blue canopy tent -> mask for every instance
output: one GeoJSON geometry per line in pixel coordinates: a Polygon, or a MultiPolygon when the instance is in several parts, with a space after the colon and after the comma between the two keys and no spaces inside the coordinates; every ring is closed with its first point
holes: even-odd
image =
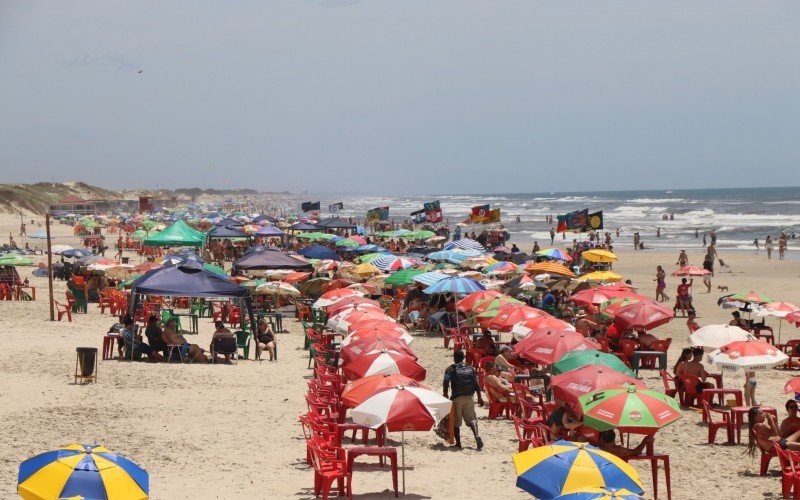
{"type": "MultiPolygon", "coordinates": [[[[232,282],[204,268],[202,263],[192,260],[187,260],[174,266],[163,267],[149,271],[133,282],[131,289],[131,299],[129,305],[128,314],[133,317],[142,296],[147,295],[158,296],[204,298],[228,298],[243,302],[250,318],[254,318],[251,295],[250,290],[232,282]]],[[[250,326],[255,337],[254,324],[251,320],[250,326]]]]}
{"type": "Polygon", "coordinates": [[[261,214],[254,218],[252,222],[256,224],[258,224],[265,221],[268,222],[273,223],[278,222],[278,219],[269,215],[265,214],[261,214]]]}
{"type": "Polygon", "coordinates": [[[228,227],[242,226],[245,224],[244,223],[236,219],[230,217],[226,217],[214,225],[217,226],[230,226],[228,227]]]}
{"type": "Polygon", "coordinates": [[[246,254],[233,263],[233,269],[237,271],[254,270],[274,270],[285,269],[297,271],[313,271],[313,266],[309,263],[276,250],[272,247],[255,247],[246,254]]]}
{"type": "Polygon", "coordinates": [[[231,226],[225,226],[217,225],[208,232],[207,235],[208,238],[245,238],[249,239],[250,235],[242,231],[231,226]]]}
{"type": "Polygon", "coordinates": [[[319,245],[314,245],[299,250],[298,253],[303,256],[307,258],[317,259],[322,260],[328,259],[336,261],[339,261],[340,259],[333,250],[319,245]]]}
{"type": "Polygon", "coordinates": [[[311,224],[300,222],[294,224],[288,228],[291,231],[316,231],[320,229],[318,226],[311,224]]]}

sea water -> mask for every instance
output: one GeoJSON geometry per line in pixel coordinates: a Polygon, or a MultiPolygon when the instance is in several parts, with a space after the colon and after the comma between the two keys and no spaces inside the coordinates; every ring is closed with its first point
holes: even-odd
{"type": "MultiPolygon", "coordinates": [[[[424,202],[440,200],[444,216],[451,226],[468,218],[472,206],[487,204],[501,209],[502,223],[512,234],[511,242],[526,243],[538,241],[541,247],[548,246],[550,226],[544,218],[552,214],[555,225],[557,215],[583,209],[590,212],[603,211],[605,230],[611,233],[616,245],[631,245],[631,234],[638,231],[646,246],[652,248],[673,249],[702,247],[703,234],[715,230],[718,248],[756,250],[753,241],[757,238],[762,249],[765,237],[770,234],[775,241],[782,230],[788,235],[800,232],[800,188],[754,188],[541,193],[439,195],[435,194],[408,196],[321,196],[322,217],[329,216],[327,205],[341,201],[345,207],[338,215],[363,219],[368,209],[389,205],[391,218],[398,222],[408,219],[411,212],[422,208],[424,202]],[[674,214],[674,220],[663,220],[664,214],[674,214]],[[660,237],[656,237],[657,228],[661,229],[660,237]],[[616,237],[616,229],[620,229],[620,238],[616,237]]],[[[469,231],[498,226],[469,225],[469,231]]],[[[800,241],[789,239],[789,250],[796,248],[800,241]]],[[[582,236],[567,233],[567,242],[582,236]]],[[[561,235],[556,235],[556,244],[563,241],[561,235]]],[[[777,254],[777,240],[774,247],[777,254]]]]}

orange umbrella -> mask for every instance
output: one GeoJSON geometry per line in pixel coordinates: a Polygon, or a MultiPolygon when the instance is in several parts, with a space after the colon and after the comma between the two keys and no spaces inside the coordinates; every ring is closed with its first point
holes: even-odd
{"type": "Polygon", "coordinates": [[[292,272],[284,277],[282,280],[283,281],[290,284],[294,284],[303,282],[311,276],[311,272],[292,272]]]}
{"type": "Polygon", "coordinates": [[[457,302],[457,310],[464,312],[469,311],[476,303],[490,299],[497,298],[503,295],[502,293],[496,290],[486,290],[482,291],[473,292],[457,302]]]}
{"type": "Polygon", "coordinates": [[[339,278],[340,279],[335,279],[327,283],[322,286],[322,291],[326,292],[340,289],[345,288],[354,283],[354,281],[349,279],[339,278]]]}
{"type": "Polygon", "coordinates": [[[563,265],[555,262],[548,261],[548,262],[529,263],[524,268],[525,271],[532,274],[554,274],[574,278],[577,276],[570,269],[563,265]]]}

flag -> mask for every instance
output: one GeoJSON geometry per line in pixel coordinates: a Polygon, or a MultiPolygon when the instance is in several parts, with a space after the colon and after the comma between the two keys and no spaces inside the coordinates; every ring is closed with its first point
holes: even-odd
{"type": "Polygon", "coordinates": [[[389,206],[385,207],[378,207],[367,211],[366,217],[368,222],[374,222],[380,220],[388,220],[389,214],[389,206]]]}
{"type": "Polygon", "coordinates": [[[329,205],[329,212],[334,213],[338,212],[344,208],[343,206],[343,202],[340,202],[329,205]]]}
{"type": "Polygon", "coordinates": [[[471,214],[470,218],[471,222],[484,222],[488,218],[489,214],[489,206],[487,203],[486,205],[476,206],[471,208],[471,214]]]}
{"type": "Polygon", "coordinates": [[[583,229],[587,231],[594,230],[603,230],[603,211],[592,213],[588,215],[588,225],[583,229]]]}
{"type": "Polygon", "coordinates": [[[437,200],[432,202],[426,203],[424,203],[424,211],[427,212],[435,211],[440,209],[440,204],[439,200],[437,200]]]}
{"type": "Polygon", "coordinates": [[[316,202],[303,202],[301,205],[301,210],[304,212],[316,211],[320,210],[320,202],[318,201],[316,202]]]}
{"type": "Polygon", "coordinates": [[[443,217],[441,209],[434,209],[436,210],[427,211],[425,214],[425,220],[429,223],[437,223],[442,221],[443,217]]]}
{"type": "Polygon", "coordinates": [[[587,227],[589,223],[588,213],[588,209],[584,209],[557,216],[558,223],[557,232],[576,231],[580,231],[587,227]]]}
{"type": "Polygon", "coordinates": [[[500,210],[501,209],[497,208],[489,211],[488,217],[485,223],[489,223],[500,222],[501,219],[500,210]]]}
{"type": "Polygon", "coordinates": [[[416,223],[422,223],[426,222],[427,218],[426,216],[426,212],[424,209],[420,209],[410,213],[413,222],[416,223]]]}

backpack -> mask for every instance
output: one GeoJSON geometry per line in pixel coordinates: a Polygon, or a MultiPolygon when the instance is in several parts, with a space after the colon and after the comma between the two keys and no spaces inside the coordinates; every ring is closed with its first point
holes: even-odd
{"type": "Polygon", "coordinates": [[[454,396],[472,396],[478,389],[475,372],[473,368],[463,363],[454,364],[452,383],[453,381],[453,390],[454,396]]]}

